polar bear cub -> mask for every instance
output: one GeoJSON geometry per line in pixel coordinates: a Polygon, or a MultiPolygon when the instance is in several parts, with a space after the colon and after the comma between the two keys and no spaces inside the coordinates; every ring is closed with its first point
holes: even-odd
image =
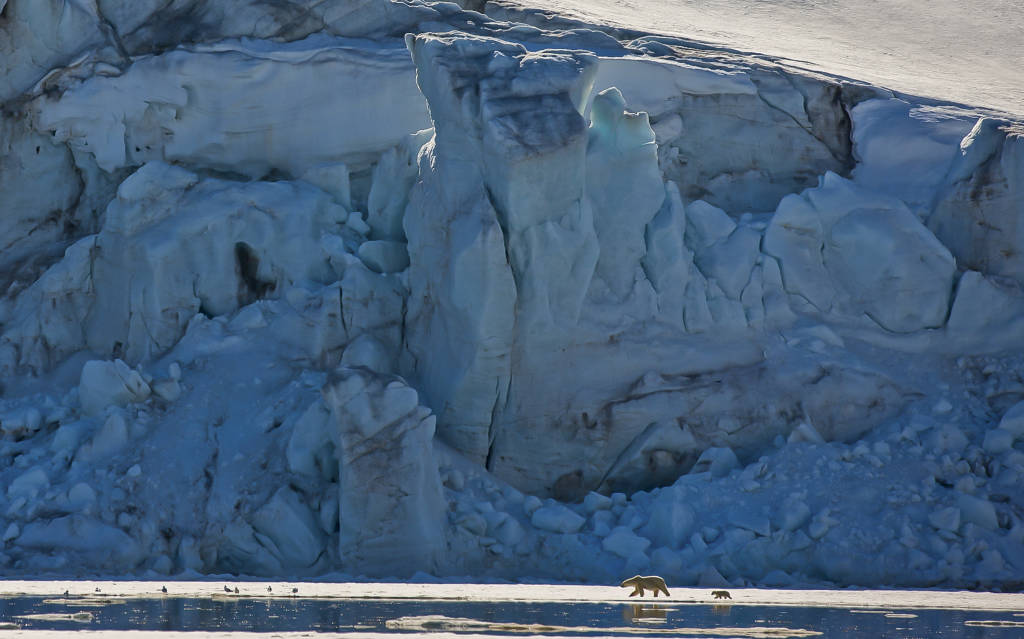
{"type": "Polygon", "coordinates": [[[666,597],[670,595],[665,582],[660,576],[643,576],[637,575],[621,582],[620,587],[633,587],[634,591],[629,596],[631,597],[639,594],[643,598],[645,590],[650,590],[654,592],[654,597],[658,597],[659,591],[664,593],[666,597]]]}

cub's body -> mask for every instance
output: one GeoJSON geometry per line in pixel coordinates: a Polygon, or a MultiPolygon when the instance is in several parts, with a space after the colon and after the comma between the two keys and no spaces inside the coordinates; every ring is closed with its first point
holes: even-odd
{"type": "Polygon", "coordinates": [[[654,592],[654,597],[658,597],[659,591],[664,593],[666,597],[670,596],[665,583],[664,579],[658,576],[643,576],[637,575],[621,582],[620,587],[633,587],[634,591],[629,595],[630,597],[639,595],[643,598],[645,590],[650,590],[654,592]]]}

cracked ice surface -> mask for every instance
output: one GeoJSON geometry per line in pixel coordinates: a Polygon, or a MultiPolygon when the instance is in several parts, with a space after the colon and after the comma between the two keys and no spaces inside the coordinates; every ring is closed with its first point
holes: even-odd
{"type": "Polygon", "coordinates": [[[1024,301],[1022,124],[975,108],[920,101],[865,83],[671,38],[573,23],[488,3],[397,2],[88,3],[8,1],[0,19],[0,50],[9,51],[0,126],[0,486],[0,571],[5,575],[198,575],[422,577],[614,582],[637,573],[661,573],[671,585],[808,587],[818,585],[1019,588],[1024,570],[1024,301]]]}

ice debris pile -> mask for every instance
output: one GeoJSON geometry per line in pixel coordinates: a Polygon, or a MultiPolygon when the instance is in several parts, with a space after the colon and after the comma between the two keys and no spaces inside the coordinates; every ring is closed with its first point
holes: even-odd
{"type": "Polygon", "coordinates": [[[918,101],[883,89],[672,38],[583,25],[499,1],[155,2],[10,0],[0,4],[0,236],[0,462],[3,574],[189,574],[411,576],[604,582],[654,570],[676,584],[800,586],[814,584],[1020,588],[1024,572],[1024,126],[1008,116],[918,101]]]}

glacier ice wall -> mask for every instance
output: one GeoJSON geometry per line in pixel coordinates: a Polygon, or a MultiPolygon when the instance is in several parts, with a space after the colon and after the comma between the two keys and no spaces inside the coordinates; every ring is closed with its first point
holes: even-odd
{"type": "Polygon", "coordinates": [[[1021,123],[1010,116],[920,101],[776,60],[510,9],[502,3],[395,0],[257,2],[7,0],[0,11],[0,478],[0,571],[4,574],[189,574],[447,576],[609,581],[647,570],[690,585],[1018,586],[1024,570],[1024,430],[1021,123]]]}

